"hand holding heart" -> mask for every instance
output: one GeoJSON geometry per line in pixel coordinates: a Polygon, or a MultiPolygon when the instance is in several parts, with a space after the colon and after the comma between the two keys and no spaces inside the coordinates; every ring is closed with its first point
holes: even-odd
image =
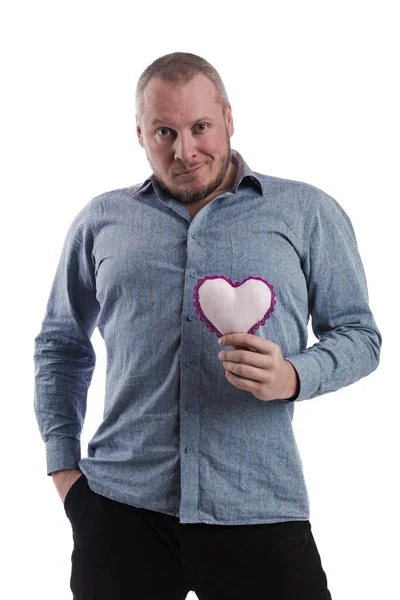
{"type": "Polygon", "coordinates": [[[225,334],[219,341],[223,346],[232,346],[235,350],[222,350],[218,355],[224,368],[227,379],[237,388],[249,391],[258,399],[264,401],[291,399],[297,397],[299,390],[299,381],[297,372],[291,363],[283,358],[280,347],[272,341],[247,333],[240,333],[225,334]]]}
{"type": "Polygon", "coordinates": [[[297,372],[291,363],[283,358],[280,348],[277,344],[267,339],[253,335],[254,331],[269,319],[276,303],[274,288],[269,282],[259,277],[250,276],[242,281],[234,282],[224,276],[215,275],[202,278],[195,287],[194,299],[193,303],[201,319],[211,331],[224,336],[218,341],[226,346],[232,346],[235,350],[222,350],[218,356],[224,366],[227,379],[236,387],[250,392],[257,398],[264,401],[294,399],[299,393],[300,384],[297,372]]]}

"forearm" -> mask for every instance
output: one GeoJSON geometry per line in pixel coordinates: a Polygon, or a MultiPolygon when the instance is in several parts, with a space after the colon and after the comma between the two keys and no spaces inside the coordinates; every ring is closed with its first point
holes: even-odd
{"type": "Polygon", "coordinates": [[[379,363],[381,342],[380,333],[372,323],[370,327],[359,328],[350,326],[339,327],[326,333],[319,342],[297,355],[287,358],[294,366],[299,375],[300,386],[297,400],[310,399],[334,391],[351,384],[368,375],[376,369],[379,363]]]}

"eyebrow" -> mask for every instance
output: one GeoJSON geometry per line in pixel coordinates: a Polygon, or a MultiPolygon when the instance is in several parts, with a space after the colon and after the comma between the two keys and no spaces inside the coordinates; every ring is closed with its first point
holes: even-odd
{"type": "MultiPolygon", "coordinates": [[[[214,120],[212,118],[207,116],[203,116],[192,123],[194,124],[205,121],[210,121],[214,120]]],[[[151,124],[151,128],[152,127],[158,123],[163,124],[167,122],[160,119],[154,119],[151,124]]]]}

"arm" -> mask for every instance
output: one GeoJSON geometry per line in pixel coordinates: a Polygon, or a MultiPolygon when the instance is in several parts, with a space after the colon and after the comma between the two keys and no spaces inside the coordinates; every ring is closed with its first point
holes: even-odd
{"type": "Polygon", "coordinates": [[[379,363],[382,338],[369,307],[366,277],[358,249],[355,235],[350,219],[340,205],[331,197],[318,189],[314,196],[305,225],[304,253],[302,259],[302,268],[307,281],[309,309],[313,331],[319,342],[295,356],[285,357],[296,369],[299,379],[299,387],[297,396],[287,402],[309,399],[334,391],[349,385],[366,376],[376,369],[379,363]]]}
{"type": "Polygon", "coordinates": [[[81,455],[80,438],[86,412],[87,393],[95,366],[96,357],[90,338],[97,323],[99,307],[96,297],[94,267],[92,259],[93,237],[90,221],[90,202],[77,215],[68,229],[52,286],[40,332],[36,337],[34,343],[35,384],[34,393],[34,408],[41,436],[46,445],[47,475],[62,470],[78,470],[78,463],[81,455]]]}

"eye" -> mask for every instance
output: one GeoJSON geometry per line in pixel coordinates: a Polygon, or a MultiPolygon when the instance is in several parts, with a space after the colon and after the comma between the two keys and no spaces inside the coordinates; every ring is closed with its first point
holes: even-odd
{"type": "MultiPolygon", "coordinates": [[[[164,127],[160,129],[156,132],[158,133],[162,131],[170,131],[169,128],[164,127]]],[[[165,135],[161,135],[161,137],[166,137],[165,135]]]]}
{"type": "MultiPolygon", "coordinates": [[[[167,137],[167,135],[164,135],[159,132],[165,132],[165,131],[169,132],[171,131],[169,128],[165,127],[158,129],[156,133],[159,134],[160,137],[167,137]]],[[[201,132],[205,131],[208,126],[207,124],[203,123],[199,123],[194,126],[196,127],[204,127],[204,129],[200,129],[201,132]]]]}

